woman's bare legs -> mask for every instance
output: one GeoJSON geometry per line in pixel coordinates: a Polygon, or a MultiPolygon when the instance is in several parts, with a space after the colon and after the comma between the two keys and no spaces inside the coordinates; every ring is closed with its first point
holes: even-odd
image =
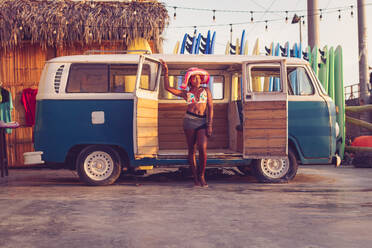
{"type": "Polygon", "coordinates": [[[186,136],[188,148],[188,161],[190,165],[192,172],[195,186],[201,186],[201,183],[199,182],[198,171],[196,161],[196,155],[195,157],[196,149],[196,131],[192,129],[184,129],[184,132],[186,136]]]}
{"type": "Polygon", "coordinates": [[[208,186],[205,180],[205,172],[207,161],[207,136],[206,129],[203,128],[196,131],[197,140],[199,155],[199,160],[198,171],[199,181],[202,187],[208,187],[208,186]]]}

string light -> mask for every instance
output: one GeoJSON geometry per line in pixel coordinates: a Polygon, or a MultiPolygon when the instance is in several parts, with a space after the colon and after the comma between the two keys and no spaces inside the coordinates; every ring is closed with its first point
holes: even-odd
{"type": "Polygon", "coordinates": [[[255,21],[254,20],[253,15],[253,11],[250,11],[251,15],[251,22],[255,21]]]}
{"type": "Polygon", "coordinates": [[[176,11],[177,7],[174,7],[174,20],[176,20],[176,11]]]}
{"type": "Polygon", "coordinates": [[[304,26],[305,24],[305,20],[304,16],[301,16],[302,22],[304,26]]]}
{"type": "Polygon", "coordinates": [[[267,19],[266,21],[265,19],[265,31],[268,31],[268,24],[267,26],[268,22],[267,19]]]}
{"type": "Polygon", "coordinates": [[[288,15],[288,11],[286,11],[286,16],[285,21],[287,25],[288,22],[288,18],[289,20],[288,15]]]}
{"type": "Polygon", "coordinates": [[[322,9],[320,9],[320,21],[322,21],[322,17],[323,17],[322,13],[322,9]]]}
{"type": "Polygon", "coordinates": [[[216,10],[213,10],[213,22],[217,21],[216,20],[216,18],[215,14],[216,10]]]}
{"type": "Polygon", "coordinates": [[[341,10],[339,8],[338,13],[339,11],[338,20],[341,20],[341,10]]]}
{"type": "Polygon", "coordinates": [[[352,18],[353,17],[354,17],[353,7],[355,6],[352,5],[350,6],[351,10],[351,14],[350,12],[352,18]]]}

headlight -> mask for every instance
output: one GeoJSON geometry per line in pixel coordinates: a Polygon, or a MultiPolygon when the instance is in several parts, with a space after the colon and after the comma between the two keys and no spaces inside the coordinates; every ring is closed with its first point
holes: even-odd
{"type": "Polygon", "coordinates": [[[336,132],[336,139],[338,137],[340,133],[340,129],[338,123],[336,122],[335,130],[336,132]]]}

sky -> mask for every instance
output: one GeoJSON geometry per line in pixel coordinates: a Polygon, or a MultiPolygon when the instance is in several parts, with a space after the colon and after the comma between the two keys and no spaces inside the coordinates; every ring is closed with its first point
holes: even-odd
{"type": "MultiPolygon", "coordinates": [[[[299,24],[291,24],[293,14],[305,15],[305,24],[302,24],[302,46],[307,46],[308,37],[307,32],[307,0],[186,0],[163,0],[167,7],[170,18],[170,23],[164,34],[164,53],[172,53],[177,40],[181,42],[185,33],[192,35],[196,26],[197,32],[205,36],[209,30],[216,32],[215,54],[225,54],[226,43],[230,40],[230,24],[233,24],[232,40],[240,39],[243,29],[246,30],[247,43],[250,55],[255,42],[259,37],[260,47],[260,53],[265,54],[265,46],[269,47],[272,42],[278,42],[282,45],[289,40],[291,46],[300,39],[299,24]],[[222,12],[218,10],[236,10],[253,11],[254,22],[250,23],[251,13],[222,12]],[[174,8],[169,6],[176,6],[176,19],[173,18],[174,8]],[[289,23],[285,22],[286,12],[288,12],[289,23]],[[214,14],[217,20],[213,21],[213,9],[217,10],[214,14]],[[194,10],[185,8],[208,9],[206,10],[194,10]],[[266,32],[265,28],[265,20],[268,20],[266,32]]],[[[335,47],[341,45],[343,49],[344,69],[344,85],[359,84],[359,71],[357,9],[357,0],[318,0],[318,8],[322,10],[322,19],[319,23],[319,43],[321,48],[326,45],[335,47]],[[353,4],[354,17],[351,17],[351,8],[353,4]],[[341,13],[341,19],[337,18],[341,13]],[[337,9],[341,9],[340,14],[337,9]]],[[[372,0],[365,0],[367,21],[367,44],[369,65],[372,66],[372,12],[372,0]]]]}

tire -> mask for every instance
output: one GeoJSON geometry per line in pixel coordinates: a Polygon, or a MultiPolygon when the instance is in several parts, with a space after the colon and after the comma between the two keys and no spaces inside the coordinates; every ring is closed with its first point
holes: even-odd
{"type": "Polygon", "coordinates": [[[114,149],[109,146],[99,145],[91,145],[84,148],[79,154],[76,161],[77,170],[80,180],[90,185],[100,186],[105,185],[109,185],[113,183],[117,180],[120,175],[122,167],[121,159],[119,155],[114,149]]]}
{"type": "Polygon", "coordinates": [[[259,159],[255,161],[253,168],[255,175],[260,182],[271,183],[276,183],[290,181],[297,175],[298,165],[296,157],[292,149],[288,149],[288,157],[285,159],[259,159]]]}

